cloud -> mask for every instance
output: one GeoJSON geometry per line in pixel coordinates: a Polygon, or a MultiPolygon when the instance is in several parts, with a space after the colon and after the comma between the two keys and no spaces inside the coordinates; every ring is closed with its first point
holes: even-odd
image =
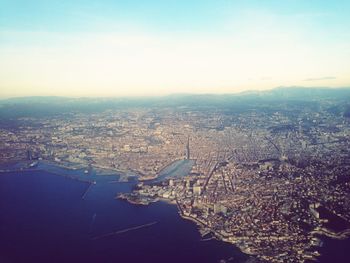
{"type": "Polygon", "coordinates": [[[336,77],[332,76],[325,76],[327,77],[313,78],[308,78],[303,80],[306,81],[316,81],[329,80],[333,80],[337,79],[336,77]]]}

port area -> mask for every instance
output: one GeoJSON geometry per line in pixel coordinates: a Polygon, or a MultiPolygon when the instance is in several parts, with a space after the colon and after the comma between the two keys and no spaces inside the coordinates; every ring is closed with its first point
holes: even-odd
{"type": "Polygon", "coordinates": [[[138,176],[140,175],[133,171],[124,171],[112,169],[105,167],[94,165],[87,165],[78,163],[64,162],[59,162],[48,160],[36,160],[34,161],[25,160],[21,161],[2,163],[0,166],[0,175],[3,173],[7,173],[33,171],[43,171],[51,173],[58,175],[74,178],[78,177],[84,181],[94,182],[92,178],[97,176],[110,177],[116,179],[111,182],[126,182],[135,181],[138,176]]]}
{"type": "Polygon", "coordinates": [[[155,202],[159,201],[159,198],[148,197],[144,196],[140,196],[139,194],[133,193],[120,193],[116,196],[116,200],[117,199],[125,200],[132,204],[137,205],[148,205],[155,202]]]}

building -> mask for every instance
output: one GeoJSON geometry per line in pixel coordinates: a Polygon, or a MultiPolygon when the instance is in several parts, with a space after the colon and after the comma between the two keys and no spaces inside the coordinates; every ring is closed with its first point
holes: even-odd
{"type": "Polygon", "coordinates": [[[193,187],[193,191],[194,195],[200,196],[201,194],[201,186],[197,185],[194,185],[193,187]]]}

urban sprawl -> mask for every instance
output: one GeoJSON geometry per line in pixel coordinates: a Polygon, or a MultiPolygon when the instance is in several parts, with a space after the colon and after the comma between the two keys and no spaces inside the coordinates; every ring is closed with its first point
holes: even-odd
{"type": "Polygon", "coordinates": [[[335,115],[328,111],[329,104],[322,105],[316,110],[296,106],[271,110],[253,110],[239,112],[210,108],[204,110],[182,107],[143,108],[137,107],[106,111],[92,114],[73,113],[51,117],[34,117],[20,118],[16,127],[2,127],[0,131],[0,163],[27,160],[44,160],[67,166],[78,164],[84,167],[95,167],[118,171],[124,179],[131,175],[138,178],[138,184],[132,193],[121,193],[117,196],[133,203],[146,205],[159,200],[165,200],[177,206],[181,216],[196,223],[204,238],[211,235],[218,239],[234,244],[247,254],[254,255],[257,260],[272,262],[304,262],[319,257],[318,247],[322,244],[322,236],[342,239],[350,236],[350,121],[341,115],[335,115]],[[185,176],[168,177],[160,181],[154,180],[170,165],[181,160],[190,160],[193,165],[189,174],[185,176]]]}

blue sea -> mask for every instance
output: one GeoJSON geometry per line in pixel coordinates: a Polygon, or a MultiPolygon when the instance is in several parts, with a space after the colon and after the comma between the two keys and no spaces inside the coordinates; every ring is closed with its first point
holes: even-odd
{"type": "Polygon", "coordinates": [[[230,262],[245,262],[248,258],[232,245],[215,240],[203,241],[194,223],[183,219],[178,214],[176,206],[160,202],[145,206],[132,205],[122,200],[115,199],[117,192],[130,192],[135,182],[121,183],[116,176],[99,176],[93,173],[86,176],[82,170],[74,171],[53,167],[41,163],[44,168],[53,172],[41,171],[30,171],[1,173],[0,178],[0,263],[34,262],[38,263],[59,262],[175,262],[219,262],[223,260],[230,262]],[[158,222],[150,226],[133,230],[119,234],[95,239],[96,237],[121,230],[135,227],[154,222],[158,222]],[[91,185],[83,200],[82,197],[89,186],[86,182],[79,181],[65,176],[96,181],[96,185],[91,185]]]}
{"type": "MultiPolygon", "coordinates": [[[[222,262],[246,262],[249,258],[233,245],[215,240],[203,241],[195,224],[179,217],[176,206],[161,202],[153,203],[148,206],[132,205],[122,200],[115,199],[116,194],[120,192],[129,192],[136,182],[117,182],[119,176],[111,175],[97,175],[93,171],[87,175],[81,170],[73,171],[56,167],[42,163],[39,168],[45,170],[38,170],[0,173],[0,263],[15,263],[34,262],[38,263],[59,262],[96,262],[100,263],[109,262],[201,262],[205,263],[222,262]],[[130,228],[130,231],[104,237],[104,235],[130,228]],[[132,228],[155,222],[157,223],[141,228],[132,228]],[[86,181],[95,181],[97,184],[90,186],[86,181]]],[[[322,250],[323,256],[320,262],[343,262],[349,255],[349,241],[338,241],[327,239],[322,250]]]]}

